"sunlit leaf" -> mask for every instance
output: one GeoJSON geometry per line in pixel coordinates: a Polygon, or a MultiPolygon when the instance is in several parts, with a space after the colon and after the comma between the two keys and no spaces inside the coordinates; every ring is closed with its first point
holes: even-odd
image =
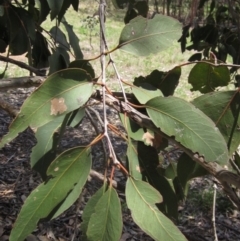
{"type": "Polygon", "coordinates": [[[93,84],[89,75],[85,71],[78,69],[69,69],[60,71],[48,77],[44,83],[26,100],[21,108],[20,112],[11,125],[9,131],[7,135],[3,137],[0,144],[0,148],[13,139],[18,135],[18,133],[24,130],[29,126],[35,130],[39,127],[53,120],[58,116],[65,115],[70,112],[76,109],[85,104],[91,95],[92,94],[93,84]]]}
{"type": "Polygon", "coordinates": [[[130,23],[126,25],[122,31],[119,41],[118,48],[127,52],[140,56],[144,56],[162,51],[171,46],[173,42],[181,36],[181,24],[176,20],[170,17],[158,14],[152,19],[149,19],[141,17],[140,16],[133,19],[130,23]]]}
{"type": "Polygon", "coordinates": [[[156,126],[160,128],[163,132],[169,136],[174,137],[176,141],[180,142],[183,146],[204,157],[205,161],[210,162],[216,162],[220,164],[225,164],[228,160],[228,152],[226,143],[218,128],[216,128],[214,124],[203,112],[198,109],[193,105],[182,99],[175,97],[157,97],[147,102],[145,106],[150,117],[156,126]]]}
{"type": "Polygon", "coordinates": [[[158,191],[151,186],[147,183],[139,180],[135,180],[132,178],[128,178],[126,188],[126,196],[127,204],[131,212],[133,218],[136,223],[140,228],[154,239],[154,240],[159,241],[165,240],[170,241],[187,241],[187,240],[176,226],[172,222],[172,221],[159,211],[155,205],[157,203],[161,202],[162,198],[158,191]]]}
{"type": "Polygon", "coordinates": [[[84,182],[86,182],[89,172],[91,165],[91,157],[88,148],[84,149],[79,147],[67,151],[62,154],[56,158],[54,162],[50,166],[46,174],[51,178],[45,183],[41,184],[34,190],[32,192],[26,200],[20,212],[12,230],[10,237],[10,241],[21,241],[36,228],[38,221],[43,218],[48,216],[53,209],[62,201],[65,199],[68,194],[74,187],[74,185],[78,183],[80,179],[84,182]]]}
{"type": "Polygon", "coordinates": [[[122,231],[122,225],[123,227],[122,221],[121,206],[119,198],[117,193],[114,188],[110,187],[100,198],[95,207],[95,212],[92,214],[88,225],[87,234],[88,241],[105,241],[109,240],[114,241],[119,241],[122,231]]]}

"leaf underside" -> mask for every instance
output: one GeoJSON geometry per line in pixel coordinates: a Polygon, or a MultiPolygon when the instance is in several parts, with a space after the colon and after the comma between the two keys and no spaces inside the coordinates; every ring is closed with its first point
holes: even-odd
{"type": "Polygon", "coordinates": [[[205,161],[210,162],[216,162],[220,164],[225,164],[228,160],[228,152],[226,143],[223,137],[218,129],[210,119],[202,112],[193,105],[179,98],[175,97],[157,97],[147,102],[145,106],[150,117],[156,126],[160,128],[164,133],[171,137],[173,137],[184,146],[189,149],[196,153],[204,157],[205,161]]]}
{"type": "Polygon", "coordinates": [[[172,222],[172,221],[159,211],[155,205],[155,203],[161,202],[162,198],[158,191],[153,188],[152,186],[145,182],[139,180],[135,180],[132,178],[128,178],[126,186],[126,196],[127,204],[131,212],[133,218],[136,223],[140,228],[154,239],[154,240],[159,241],[165,240],[170,241],[188,241],[179,230],[172,222]]]}

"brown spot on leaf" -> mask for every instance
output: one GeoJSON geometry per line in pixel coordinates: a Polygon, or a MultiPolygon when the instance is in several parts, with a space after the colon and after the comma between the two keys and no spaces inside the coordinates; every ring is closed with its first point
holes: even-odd
{"type": "Polygon", "coordinates": [[[51,115],[56,115],[61,114],[67,110],[67,107],[64,102],[65,102],[65,99],[63,98],[55,98],[51,100],[51,115]]]}

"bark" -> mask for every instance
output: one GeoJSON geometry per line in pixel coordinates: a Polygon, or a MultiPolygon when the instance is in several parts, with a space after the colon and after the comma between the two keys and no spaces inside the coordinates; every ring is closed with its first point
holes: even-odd
{"type": "Polygon", "coordinates": [[[1,90],[5,89],[16,88],[23,88],[36,87],[43,83],[46,78],[42,76],[27,76],[25,77],[10,78],[2,79],[0,81],[0,88],[1,90]]]}
{"type": "Polygon", "coordinates": [[[46,69],[37,69],[24,63],[23,62],[12,59],[11,58],[0,55],[0,61],[1,61],[14,64],[24,69],[28,70],[33,73],[35,73],[35,74],[40,76],[44,76],[46,72],[46,69]]]}

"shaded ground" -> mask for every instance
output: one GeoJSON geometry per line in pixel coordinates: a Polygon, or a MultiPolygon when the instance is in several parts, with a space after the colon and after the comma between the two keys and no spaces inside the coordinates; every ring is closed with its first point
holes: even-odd
{"type": "MultiPolygon", "coordinates": [[[[12,142],[4,147],[0,152],[0,241],[4,241],[9,239],[9,235],[18,213],[24,201],[29,194],[41,181],[37,173],[31,170],[29,162],[29,156],[31,152],[31,148],[35,145],[35,139],[32,131],[29,129],[22,133],[12,142]]],[[[179,206],[179,227],[191,241],[213,241],[214,237],[212,227],[212,189],[213,183],[210,177],[196,179],[192,181],[189,196],[189,201],[179,206]]],[[[48,222],[42,222],[27,240],[31,241],[42,240],[40,241],[54,240],[65,241],[81,240],[81,234],[79,230],[81,223],[81,216],[83,208],[91,195],[101,186],[101,182],[93,178],[87,183],[82,195],[76,203],[67,211],[55,220],[48,222]]],[[[217,202],[216,224],[218,235],[218,240],[222,240],[236,241],[240,240],[240,217],[239,212],[234,209],[219,188],[217,202]]],[[[119,191],[119,195],[122,202],[124,227],[121,241],[148,241],[152,240],[133,223],[129,212],[126,208],[124,194],[119,191]]],[[[68,129],[62,144],[63,149],[69,148],[73,146],[85,144],[94,138],[94,131],[87,119],[80,129],[68,129]]],[[[22,102],[31,90],[27,90],[19,89],[18,91],[0,92],[0,98],[6,100],[18,108],[20,107],[22,102]]],[[[12,120],[5,111],[0,110],[0,138],[7,133],[9,124],[12,120]]],[[[100,162],[103,157],[101,146],[96,145],[93,151],[94,169],[100,172],[101,168],[100,162]]],[[[113,140],[117,154],[122,156],[126,150],[126,145],[120,140],[113,136],[113,140]]],[[[117,114],[113,112],[109,112],[110,118],[116,125],[120,124],[117,118],[117,114]]],[[[116,175],[116,180],[124,184],[125,178],[121,173],[116,175]]]]}

